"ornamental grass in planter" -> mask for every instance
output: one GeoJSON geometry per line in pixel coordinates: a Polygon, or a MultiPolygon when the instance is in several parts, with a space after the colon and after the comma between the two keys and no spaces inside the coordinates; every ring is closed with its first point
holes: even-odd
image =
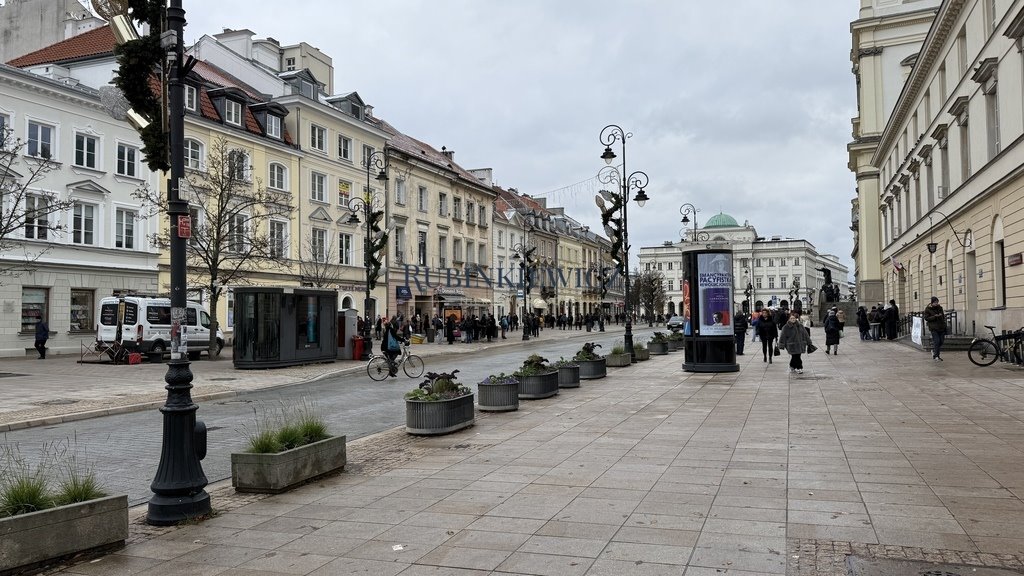
{"type": "Polygon", "coordinates": [[[592,342],[587,342],[575,355],[573,360],[579,364],[579,375],[580,379],[597,379],[605,377],[607,373],[605,358],[597,353],[596,349],[602,346],[592,342]]]}
{"type": "Polygon", "coordinates": [[[645,361],[649,360],[650,356],[650,352],[643,343],[638,342],[634,344],[634,356],[637,361],[645,361]]]}
{"type": "Polygon", "coordinates": [[[319,477],[343,469],[346,463],[346,436],[332,436],[316,406],[303,400],[300,404],[292,406],[284,405],[277,410],[256,417],[254,430],[247,431],[248,447],[245,452],[231,454],[232,485],[238,492],[279,493],[319,477]]]}
{"type": "Polygon", "coordinates": [[[59,442],[44,445],[42,458],[35,464],[30,464],[15,445],[4,446],[0,455],[0,573],[38,572],[48,566],[84,552],[94,554],[122,547],[128,535],[128,504],[126,495],[107,496],[99,486],[91,466],[78,457],[76,447],[59,442]]]}
{"type": "Polygon", "coordinates": [[[558,393],[558,370],[548,365],[548,360],[534,353],[526,359],[521,367],[513,374],[519,378],[519,384],[518,395],[520,399],[539,399],[551,397],[558,393]]]}
{"type": "Polygon", "coordinates": [[[518,395],[519,381],[518,377],[502,373],[498,375],[491,375],[477,384],[478,394],[477,404],[479,409],[483,411],[513,411],[519,408],[519,399],[518,395]]]}
{"type": "Polygon", "coordinates": [[[577,361],[570,359],[561,358],[553,363],[553,367],[558,368],[558,384],[559,388],[576,388],[580,386],[580,369],[577,361]]]}
{"type": "Polygon", "coordinates": [[[654,332],[654,333],[651,339],[648,343],[649,354],[654,355],[664,355],[668,354],[669,350],[668,338],[663,332],[654,332]]]}
{"type": "Polygon", "coordinates": [[[631,365],[632,361],[631,354],[627,351],[623,345],[619,344],[614,346],[609,354],[605,358],[607,367],[627,367],[631,365]]]}
{"type": "Polygon", "coordinates": [[[683,347],[684,335],[680,332],[674,332],[669,336],[668,343],[669,347],[669,351],[675,351],[680,349],[683,347]]]}
{"type": "Polygon", "coordinates": [[[406,405],[406,433],[417,435],[438,435],[450,433],[473,425],[475,421],[474,399],[472,390],[456,382],[459,369],[449,373],[440,373],[428,372],[424,381],[415,389],[405,395],[406,405]]]}

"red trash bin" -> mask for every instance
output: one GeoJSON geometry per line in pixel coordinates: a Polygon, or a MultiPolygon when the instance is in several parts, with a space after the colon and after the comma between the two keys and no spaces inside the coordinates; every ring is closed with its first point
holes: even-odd
{"type": "Polygon", "coordinates": [[[353,360],[363,360],[364,344],[364,339],[360,336],[352,336],[353,354],[353,360]]]}

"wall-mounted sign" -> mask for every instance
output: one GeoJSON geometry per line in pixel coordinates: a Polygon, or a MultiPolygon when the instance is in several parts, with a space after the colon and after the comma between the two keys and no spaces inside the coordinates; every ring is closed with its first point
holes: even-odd
{"type": "Polygon", "coordinates": [[[1024,255],[1021,253],[1015,253],[1017,254],[1012,254],[1007,257],[1007,266],[1015,266],[1024,263],[1024,255]]]}

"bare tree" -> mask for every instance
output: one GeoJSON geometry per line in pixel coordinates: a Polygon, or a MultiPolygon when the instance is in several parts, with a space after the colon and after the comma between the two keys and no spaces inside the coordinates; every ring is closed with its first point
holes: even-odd
{"type": "Polygon", "coordinates": [[[58,168],[59,164],[51,160],[49,147],[42,143],[29,143],[13,136],[12,129],[0,126],[0,207],[0,253],[7,256],[0,264],[0,285],[4,276],[15,276],[33,269],[34,263],[52,247],[52,242],[65,227],[57,216],[71,208],[73,200],[61,199],[59,195],[53,192],[36,188],[36,184],[45,178],[47,174],[58,168]],[[23,159],[22,152],[27,149],[29,155],[23,159]]]}
{"type": "MultiPolygon", "coordinates": [[[[203,287],[210,295],[211,324],[209,350],[211,357],[219,355],[216,339],[219,301],[225,285],[249,284],[251,273],[277,269],[289,265],[287,232],[282,234],[273,229],[272,222],[276,220],[288,229],[293,209],[289,193],[266,189],[259,179],[252,180],[248,156],[243,150],[234,148],[224,139],[218,138],[210,145],[205,165],[198,170],[188,170],[181,194],[188,199],[192,218],[191,237],[187,243],[188,285],[203,287]]],[[[163,209],[166,203],[159,193],[147,187],[137,190],[136,197],[154,213],[163,209]]],[[[161,231],[155,240],[162,246],[169,246],[169,231],[161,231]]]]}
{"type": "MultiPolygon", "coordinates": [[[[299,269],[301,280],[304,284],[319,288],[335,288],[342,282],[342,268],[338,263],[337,253],[334,249],[334,241],[324,229],[324,238],[319,238],[312,231],[302,239],[302,252],[299,259],[299,269]]],[[[344,249],[340,245],[339,250],[344,249]]]]}
{"type": "Polygon", "coordinates": [[[653,325],[656,312],[663,309],[666,299],[663,274],[653,270],[642,272],[634,270],[633,274],[634,278],[631,293],[631,299],[634,305],[642,307],[647,317],[649,325],[653,325]]]}

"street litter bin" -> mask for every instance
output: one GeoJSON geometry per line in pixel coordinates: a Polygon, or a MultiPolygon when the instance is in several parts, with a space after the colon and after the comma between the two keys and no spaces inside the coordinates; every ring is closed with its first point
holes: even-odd
{"type": "Polygon", "coordinates": [[[362,336],[352,336],[352,343],[353,353],[352,358],[356,360],[362,360],[364,352],[364,341],[362,336]]]}
{"type": "Polygon", "coordinates": [[[436,330],[433,328],[428,328],[426,332],[427,342],[429,343],[433,343],[435,342],[436,330]]]}

